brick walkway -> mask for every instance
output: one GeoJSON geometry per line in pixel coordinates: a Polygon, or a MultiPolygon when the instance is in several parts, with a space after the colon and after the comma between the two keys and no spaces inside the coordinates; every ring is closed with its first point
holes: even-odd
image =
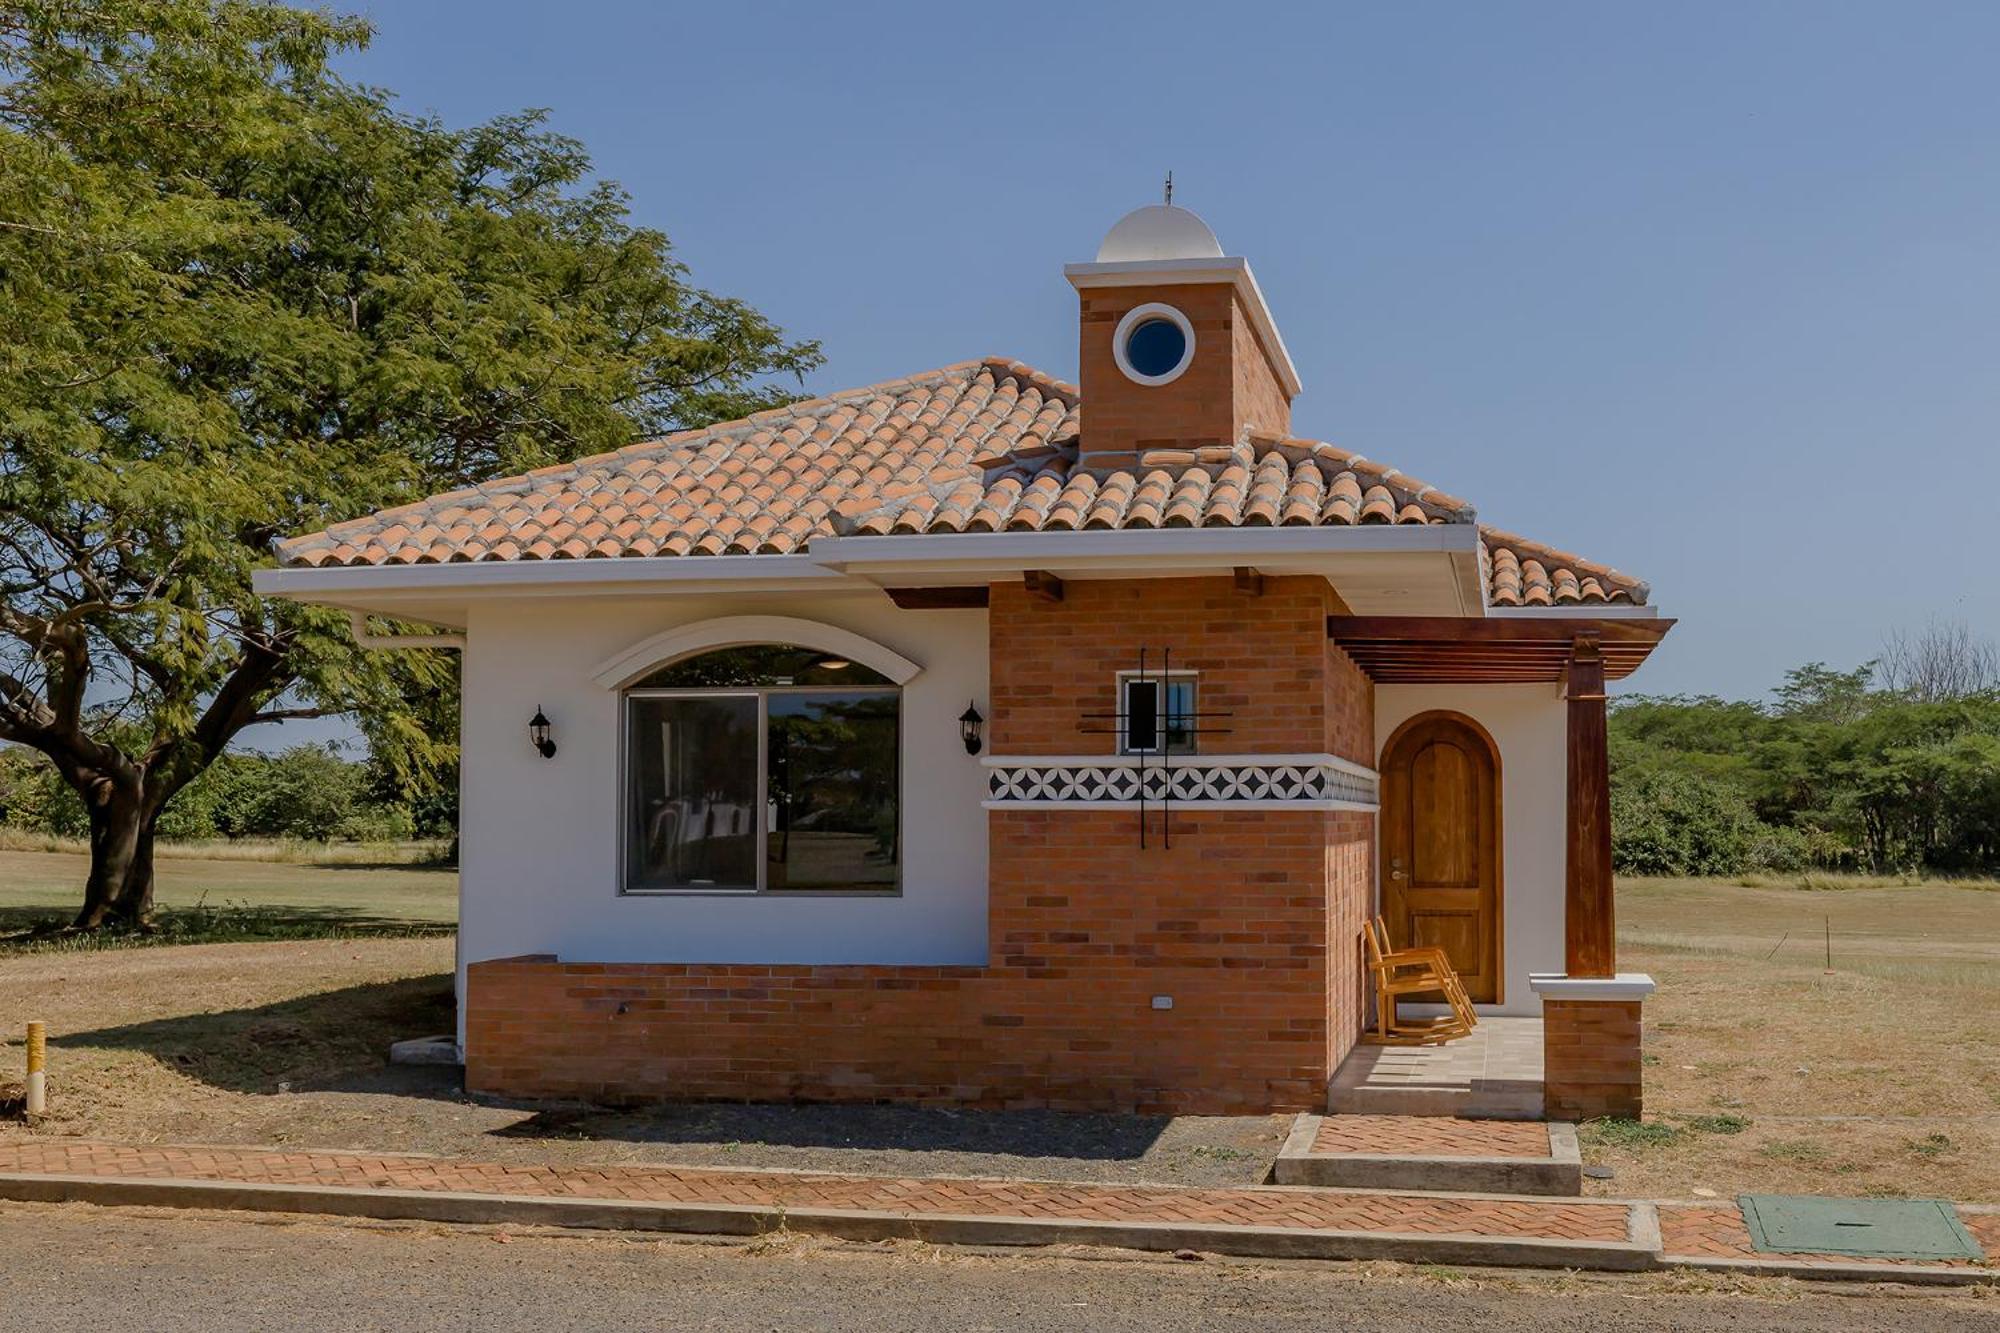
{"type": "MultiPolygon", "coordinates": [[[[1663,1253],[1670,1257],[1754,1260],[1852,1265],[1858,1263],[1906,1266],[1976,1267],[1976,1261],[1961,1259],[1864,1259],[1841,1255],[1775,1254],[1756,1250],[1739,1208],[1733,1204],[1693,1205],[1662,1204],[1659,1209],[1663,1253]]],[[[1988,1263],[2000,1263],[2000,1214],[1960,1211],[1961,1221],[1987,1251],[1988,1263]]]]}
{"type": "Polygon", "coordinates": [[[728,1204],[790,1209],[886,1212],[898,1214],[1209,1225],[1518,1239],[1626,1242],[1630,1207],[1622,1202],[1462,1198],[1271,1188],[1208,1189],[701,1170],[669,1167],[579,1167],[505,1164],[339,1152],[272,1152],[249,1149],[135,1146],[59,1141],[0,1143],[0,1172],[456,1192],[686,1204],[728,1204]]]}
{"type": "Polygon", "coordinates": [[[1469,1119],[1449,1117],[1342,1114],[1324,1117],[1310,1150],[1316,1154],[1369,1154],[1422,1157],[1499,1157],[1546,1158],[1552,1151],[1547,1126],[1539,1122],[1469,1119]]]}
{"type": "MultiPolygon", "coordinates": [[[[1628,1243],[1635,1206],[1628,1201],[1414,1195],[1369,1191],[1277,1187],[1213,1189],[993,1180],[896,1178],[656,1167],[584,1167],[510,1164],[334,1151],[278,1152],[255,1149],[124,1145],[60,1140],[0,1141],[0,1175],[336,1188],[360,1191],[391,1190],[587,1201],[610,1200],[685,1206],[722,1205],[814,1214],[887,1215],[900,1219],[982,1218],[1277,1229],[1296,1233],[1451,1238],[1451,1243],[1527,1241],[1628,1243]]],[[[1759,1254],[1733,1204],[1659,1204],[1663,1262],[1777,1260],[1808,1267],[1883,1268],[1940,1261],[1858,1261],[1850,1257],[1759,1254]]],[[[1961,1210],[1961,1217],[1988,1251],[1987,1265],[2000,1264],[2000,1212],[1961,1210]]],[[[1980,1265],[1960,1259],[1941,1266],[1972,1269],[1980,1265]]]]}

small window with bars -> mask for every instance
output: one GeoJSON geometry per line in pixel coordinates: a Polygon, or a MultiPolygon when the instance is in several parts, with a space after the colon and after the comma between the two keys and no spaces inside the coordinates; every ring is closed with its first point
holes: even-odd
{"type": "Polygon", "coordinates": [[[1119,753],[1128,755],[1187,754],[1196,753],[1197,682],[1194,672],[1146,673],[1128,672],[1119,674],[1119,710],[1122,716],[1119,732],[1119,753]]]}

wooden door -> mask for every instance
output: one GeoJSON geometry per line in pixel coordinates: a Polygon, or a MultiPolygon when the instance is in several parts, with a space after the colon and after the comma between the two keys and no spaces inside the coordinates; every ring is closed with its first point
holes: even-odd
{"type": "Polygon", "coordinates": [[[1501,999],[1499,813],[1497,760],[1486,736],[1467,721],[1449,714],[1413,719],[1392,738],[1381,767],[1381,870],[1382,906],[1393,947],[1438,946],[1445,951],[1475,1002],[1496,1003],[1501,999]]]}

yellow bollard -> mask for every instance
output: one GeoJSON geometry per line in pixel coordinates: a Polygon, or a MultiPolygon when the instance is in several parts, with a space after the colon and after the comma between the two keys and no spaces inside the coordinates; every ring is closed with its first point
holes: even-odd
{"type": "Polygon", "coordinates": [[[25,1100],[25,1111],[28,1117],[36,1117],[45,1113],[46,1099],[46,1048],[45,1025],[42,1021],[32,1021],[27,1024],[27,1066],[25,1100]]]}

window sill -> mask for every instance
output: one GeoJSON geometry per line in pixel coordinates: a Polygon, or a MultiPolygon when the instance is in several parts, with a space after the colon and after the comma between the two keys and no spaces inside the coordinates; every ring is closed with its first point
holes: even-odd
{"type": "Polygon", "coordinates": [[[859,890],[823,890],[801,889],[759,890],[753,888],[692,887],[688,888],[621,889],[616,896],[623,898],[672,898],[695,897],[812,899],[817,898],[899,898],[904,896],[901,889],[859,890]]]}

